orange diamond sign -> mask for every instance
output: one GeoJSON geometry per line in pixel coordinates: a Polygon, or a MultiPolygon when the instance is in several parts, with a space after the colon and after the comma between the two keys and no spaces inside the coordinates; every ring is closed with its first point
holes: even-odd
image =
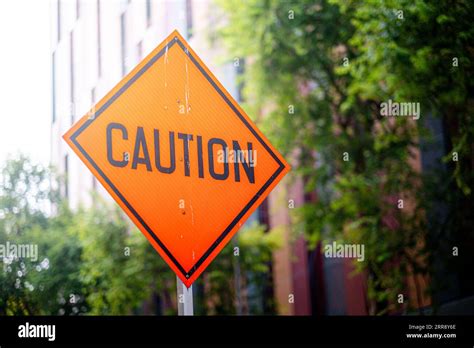
{"type": "Polygon", "coordinates": [[[288,171],[290,167],[206,66],[178,32],[174,31],[98,103],[64,135],[64,139],[141,231],[187,287],[191,285],[288,171]]]}

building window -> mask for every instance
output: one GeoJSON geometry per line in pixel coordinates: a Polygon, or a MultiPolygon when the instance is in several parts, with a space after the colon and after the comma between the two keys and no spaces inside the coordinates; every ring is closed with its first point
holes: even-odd
{"type": "Polygon", "coordinates": [[[120,19],[120,27],[121,33],[120,31],[121,37],[121,51],[122,75],[126,74],[127,67],[126,60],[126,16],[125,18],[126,13],[125,12],[121,14],[120,19]]]}
{"type": "Polygon", "coordinates": [[[96,108],[95,110],[96,104],[95,106],[96,100],[96,89],[95,87],[91,89],[91,94],[90,94],[92,109],[90,112],[91,112],[91,116],[92,115],[95,117],[96,108]]]}
{"type": "Polygon", "coordinates": [[[52,123],[55,123],[56,119],[56,52],[53,52],[52,57],[52,123]]]}
{"type": "Polygon", "coordinates": [[[97,56],[98,62],[97,60],[98,77],[100,78],[102,75],[102,71],[101,42],[101,9],[100,0],[97,0],[96,4],[97,8],[97,56]]]}
{"type": "Polygon", "coordinates": [[[96,87],[95,87],[91,89],[90,98],[90,102],[92,106],[92,109],[90,111],[90,116],[91,116],[95,117],[96,109],[96,87]]]}
{"type": "Polygon", "coordinates": [[[186,0],[186,23],[187,35],[187,39],[189,39],[192,37],[193,23],[192,4],[192,0],[186,0]]]}
{"type": "MultiPolygon", "coordinates": [[[[91,96],[90,94],[91,100],[91,104],[94,105],[94,109],[95,108],[96,98],[96,91],[95,87],[91,89],[91,96]]],[[[94,175],[92,175],[92,189],[95,193],[97,189],[97,184],[96,179],[94,175]]],[[[95,113],[95,109],[94,110],[95,113]]]]}
{"type": "Polygon", "coordinates": [[[258,208],[257,213],[258,211],[258,219],[259,223],[265,226],[265,227],[267,231],[270,227],[270,223],[269,206],[268,198],[266,198],[258,208]]]}
{"type": "Polygon", "coordinates": [[[71,125],[74,121],[75,107],[75,91],[74,87],[75,83],[75,79],[74,58],[74,35],[72,30],[70,33],[70,107],[70,111],[71,125]]]}
{"type": "Polygon", "coordinates": [[[95,104],[96,100],[96,91],[95,87],[91,89],[91,104],[95,104]]]}
{"type": "Polygon", "coordinates": [[[61,0],[57,0],[57,41],[59,42],[61,39],[61,0]]]}
{"type": "Polygon", "coordinates": [[[152,22],[152,7],[151,0],[146,0],[146,13],[147,27],[150,27],[152,22]]]}
{"type": "Polygon", "coordinates": [[[142,62],[141,61],[143,58],[143,43],[141,40],[137,45],[137,54],[138,62],[142,62]]]}
{"type": "Polygon", "coordinates": [[[240,79],[240,77],[244,74],[245,70],[245,60],[244,58],[240,58],[238,66],[236,68],[237,81],[241,80],[237,84],[237,97],[239,102],[243,102],[244,100],[243,90],[244,86],[244,79],[240,79]]]}
{"type": "Polygon", "coordinates": [[[64,157],[64,195],[67,200],[69,197],[69,192],[68,188],[69,178],[68,173],[69,175],[69,169],[68,156],[67,153],[64,157]]]}
{"type": "Polygon", "coordinates": [[[76,19],[79,19],[81,12],[81,0],[76,0],[76,19]]]}

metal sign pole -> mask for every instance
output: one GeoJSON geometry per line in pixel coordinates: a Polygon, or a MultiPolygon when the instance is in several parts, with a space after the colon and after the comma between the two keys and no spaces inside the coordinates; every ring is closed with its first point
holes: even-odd
{"type": "Polygon", "coordinates": [[[188,289],[184,283],[177,276],[177,292],[178,316],[193,316],[193,295],[192,286],[188,289]]]}

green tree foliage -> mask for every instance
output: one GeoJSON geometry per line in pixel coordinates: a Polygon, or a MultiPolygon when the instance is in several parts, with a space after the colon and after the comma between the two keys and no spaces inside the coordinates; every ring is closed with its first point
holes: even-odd
{"type": "MultiPolygon", "coordinates": [[[[363,243],[366,247],[366,260],[356,265],[368,273],[369,296],[373,301],[372,314],[399,308],[394,305],[396,295],[405,291],[407,275],[412,273],[427,275],[436,252],[456,237],[446,238],[451,234],[460,235],[473,232],[468,229],[472,208],[473,164],[472,81],[474,32],[471,22],[474,4],[470,1],[348,0],[309,0],[289,1],[273,0],[233,1],[218,1],[228,20],[220,31],[232,57],[245,57],[248,62],[244,78],[244,94],[251,114],[267,114],[257,120],[281,150],[294,157],[298,164],[294,171],[305,179],[305,190],[318,192],[318,201],[302,207],[295,216],[295,224],[304,232],[313,247],[318,241],[335,239],[350,243],[363,243]],[[434,178],[415,169],[419,139],[428,139],[429,135],[422,125],[423,119],[431,115],[441,117],[448,128],[451,147],[445,154],[451,161],[451,151],[458,151],[460,158],[446,178],[439,173],[434,178]],[[381,117],[379,105],[389,99],[404,102],[420,102],[422,116],[418,122],[406,117],[381,117]],[[440,197],[448,202],[450,215],[434,225],[438,230],[429,236],[426,214],[440,197]],[[404,208],[399,209],[400,199],[404,200],[404,208]],[[458,58],[459,66],[453,66],[454,58],[458,58]]],[[[445,252],[444,259],[452,257],[445,252]]]]}
{"type": "Polygon", "coordinates": [[[76,237],[67,231],[67,224],[72,215],[68,210],[60,205],[57,191],[51,188],[50,171],[38,165],[34,165],[26,158],[21,156],[16,160],[11,160],[1,171],[0,200],[0,244],[29,245],[37,246],[38,253],[36,261],[30,258],[3,258],[0,276],[0,313],[4,315],[55,314],[74,314],[86,309],[69,302],[70,294],[81,294],[81,283],[79,273],[79,265],[81,250],[76,237]],[[53,203],[61,207],[61,213],[56,217],[52,218],[49,211],[53,203]]]}
{"type": "Polygon", "coordinates": [[[282,238],[280,230],[266,231],[264,226],[252,222],[248,227],[243,228],[235,238],[235,243],[230,243],[224,248],[216,259],[196,282],[196,286],[206,289],[206,294],[198,304],[198,314],[216,315],[227,314],[239,314],[236,308],[241,307],[241,314],[275,314],[276,306],[272,298],[265,297],[264,292],[269,283],[270,263],[272,259],[272,252],[281,246],[282,238]],[[241,274],[236,285],[236,273],[241,274]]]}
{"type": "Polygon", "coordinates": [[[82,255],[80,267],[81,280],[88,294],[86,300],[91,309],[89,314],[104,315],[130,314],[139,309],[143,302],[149,298],[157,290],[169,290],[160,288],[167,284],[173,284],[174,277],[160,257],[156,256],[153,249],[139,231],[131,226],[129,222],[122,214],[117,206],[110,206],[96,197],[94,209],[80,211],[75,219],[76,223],[72,226],[82,245],[82,255]]]}
{"type": "MultiPolygon", "coordinates": [[[[156,302],[157,297],[165,309],[161,314],[176,314],[176,277],[145,238],[116,205],[109,204],[96,195],[92,207],[71,211],[65,202],[61,200],[56,187],[60,186],[60,182],[51,170],[32,163],[22,155],[17,159],[8,161],[1,171],[0,202],[0,245],[37,245],[38,259],[15,257],[1,259],[2,267],[0,271],[0,315],[70,315],[89,314],[94,315],[159,314],[156,302]]],[[[277,233],[264,233],[262,226],[254,225],[242,232],[236,240],[240,250],[239,257],[234,256],[232,244],[226,247],[199,281],[206,290],[200,294],[200,314],[235,314],[235,295],[233,263],[238,257],[241,269],[241,282],[245,284],[250,275],[255,278],[254,284],[261,285],[262,275],[267,273],[272,250],[279,245],[277,233]]]]}

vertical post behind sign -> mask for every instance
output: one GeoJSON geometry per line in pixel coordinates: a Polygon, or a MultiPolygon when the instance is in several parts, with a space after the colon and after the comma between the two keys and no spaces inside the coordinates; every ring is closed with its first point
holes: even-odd
{"type": "Polygon", "coordinates": [[[178,316],[193,316],[193,295],[192,286],[187,288],[185,284],[177,276],[177,292],[178,316]]]}

